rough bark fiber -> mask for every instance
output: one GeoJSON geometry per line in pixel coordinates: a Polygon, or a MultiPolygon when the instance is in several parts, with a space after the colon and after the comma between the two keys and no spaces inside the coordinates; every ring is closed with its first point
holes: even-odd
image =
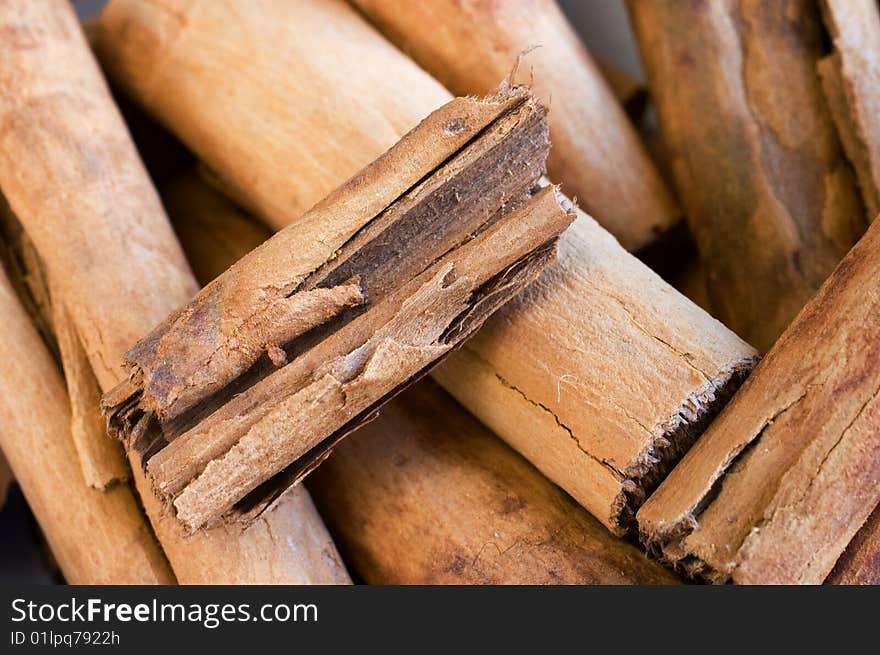
{"type": "Polygon", "coordinates": [[[846,160],[824,98],[815,65],[823,53],[819,9],[812,0],[720,0],[716,2],[668,2],[661,0],[633,0],[628,5],[683,207],[699,249],[714,313],[731,329],[763,352],[768,349],[864,230],[866,223],[855,179],[846,160]]]}
{"type": "Polygon", "coordinates": [[[171,496],[179,518],[192,529],[215,521],[253,490],[286,468],[285,479],[295,481],[310,471],[342,436],[374,413],[378,406],[469,336],[493,311],[537,275],[553,257],[555,239],[571,219],[553,188],[536,191],[549,145],[544,110],[521,88],[484,100],[455,100],[431,115],[389,151],[318,205],[296,225],[278,234],[207,286],[194,301],[171,317],[127,353],[132,377],[106,396],[111,425],[143,461],[159,494],[171,496]]]}
{"type": "Polygon", "coordinates": [[[874,223],[775,345],[720,416],[637,514],[641,537],[658,556],[690,574],[716,582],[757,583],[822,583],[847,545],[880,500],[880,387],[880,224],[874,223]]]}

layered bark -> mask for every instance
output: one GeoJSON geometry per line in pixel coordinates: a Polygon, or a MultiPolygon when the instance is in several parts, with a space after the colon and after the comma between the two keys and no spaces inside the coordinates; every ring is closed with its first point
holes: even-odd
{"type": "Polygon", "coordinates": [[[817,64],[826,98],[847,155],[857,175],[869,222],[880,212],[880,122],[876,119],[880,110],[880,12],[874,0],[821,0],[824,22],[833,44],[833,52],[822,59],[817,64]]]}
{"type": "MultiPolygon", "coordinates": [[[[36,246],[58,288],[100,385],[106,390],[121,381],[123,350],[198,289],[159,202],[89,51],[72,11],[61,2],[6,2],[0,12],[0,23],[7,38],[0,40],[0,114],[4,129],[0,138],[0,188],[36,246]]],[[[142,474],[136,470],[133,476],[158,536],[180,582],[331,582],[348,580],[330,539],[304,490],[292,492],[275,512],[248,532],[220,529],[186,540],[173,517],[154,499],[142,474]],[[299,552],[276,547],[288,540],[298,546],[299,552]]]]}
{"type": "MultiPolygon", "coordinates": [[[[608,531],[429,382],[421,382],[381,410],[381,415],[335,449],[331,457],[306,480],[354,571],[368,583],[554,583],[673,584],[678,580],[630,544],[614,539],[608,531]]],[[[205,202],[182,201],[178,194],[163,195],[174,225],[187,224],[192,228],[181,229],[184,248],[197,271],[203,260],[224,268],[244,254],[255,227],[227,200],[190,179],[186,186],[205,202]],[[205,238],[228,245],[222,250],[229,259],[222,261],[201,247],[205,238]]]]}
{"type": "Polygon", "coordinates": [[[124,483],[102,491],[90,487],[83,475],[70,430],[69,401],[56,363],[18,300],[6,275],[0,270],[0,389],[0,446],[67,581],[74,584],[170,584],[174,578],[141,512],[131,489],[124,483]]]}
{"type": "Polygon", "coordinates": [[[750,0],[726,0],[719,2],[665,2],[661,0],[639,0],[628,4],[681,200],[705,267],[713,311],[728,327],[761,350],[767,350],[866,227],[860,198],[826,105],[815,66],[823,53],[818,6],[807,0],[790,0],[766,3],[750,0]]]}
{"type": "Polygon", "coordinates": [[[694,576],[717,582],[758,583],[822,583],[842,552],[880,500],[880,460],[875,455],[880,444],[880,264],[880,224],[874,223],[775,345],[721,415],[637,514],[642,539],[662,558],[694,576]]]}
{"type": "MultiPolygon", "coordinates": [[[[555,239],[572,219],[552,187],[535,192],[549,147],[545,112],[524,89],[514,89],[487,100],[456,99],[430,115],[395,146],[307,213],[296,225],[281,232],[210,283],[190,304],[172,315],[126,354],[132,376],[105,398],[111,426],[144,463],[159,493],[173,497],[178,517],[192,529],[215,521],[252,491],[285,469],[284,483],[295,482],[324,458],[331,447],[388,399],[472,334],[494,310],[534,279],[553,258],[555,239]]],[[[246,500],[248,519],[257,514],[253,494],[246,500]]]]}
{"type": "MultiPolygon", "coordinates": [[[[528,444],[528,458],[618,534],[631,527],[632,512],[692,441],[754,361],[755,351],[666,285],[584,214],[560,239],[561,260],[536,281],[518,307],[482,330],[474,347],[451,356],[446,367],[457,366],[455,375],[437,374],[450,393],[515,447],[528,444]],[[483,395],[503,400],[503,413],[483,395]]],[[[444,102],[450,97],[430,78],[368,28],[354,12],[337,2],[260,3],[240,17],[231,2],[213,2],[209,9],[127,0],[114,0],[101,19],[99,51],[118,81],[215,169],[223,169],[238,180],[267,180],[301,162],[296,174],[270,187],[276,198],[290,199],[289,184],[314,184],[315,192],[325,193],[324,181],[334,174],[338,183],[354,173],[352,158],[372,159],[380,153],[363,116],[385,115],[381,125],[412,127],[424,114],[424,108],[444,102]],[[248,151],[271,150],[273,159],[259,162],[204,147],[205,143],[222,143],[231,131],[248,151]],[[259,89],[245,95],[236,89],[254,79],[274,79],[270,105],[259,89]],[[346,158],[327,156],[316,135],[324,134],[329,145],[347,133],[346,158]],[[330,33],[356,35],[358,53],[336,48],[330,33]],[[348,129],[326,131],[325,98],[335,97],[333,121],[348,129]],[[296,43],[278,54],[259,45],[273,42],[296,43]],[[236,123],[260,126],[261,134],[237,133],[236,123]],[[307,163],[321,156],[320,180],[307,163]],[[187,30],[158,28],[186,22],[187,30]],[[239,21],[246,21],[248,30],[230,29],[239,21]],[[380,56],[382,66],[363,65],[380,56]],[[164,46],[177,34],[173,50],[164,46]],[[280,115],[265,108],[284,107],[280,115]],[[342,76],[347,83],[329,86],[342,76]],[[304,84],[316,89],[305,95],[304,84]]],[[[293,219],[287,210],[274,213],[270,221],[277,225],[293,219]]],[[[249,205],[272,209],[255,190],[249,205]]]]}
{"type": "Polygon", "coordinates": [[[425,3],[402,0],[355,0],[355,4],[397,45],[456,95],[486,94],[509,75],[513,81],[531,85],[534,92],[552,106],[551,135],[554,146],[547,164],[550,177],[630,250],[641,249],[677,222],[680,213],[640,142],[637,135],[593,61],[554,0],[541,0],[529,3],[440,0],[425,3]]]}

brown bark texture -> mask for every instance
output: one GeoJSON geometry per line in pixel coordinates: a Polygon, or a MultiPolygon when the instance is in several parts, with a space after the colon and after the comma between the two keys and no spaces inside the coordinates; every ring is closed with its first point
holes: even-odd
{"type": "MultiPolygon", "coordinates": [[[[380,584],[449,582],[671,584],[678,580],[629,544],[613,538],[604,527],[429,382],[421,382],[384,407],[380,416],[339,445],[328,460],[305,480],[345,553],[346,562],[367,582],[380,584]]],[[[195,270],[200,269],[202,257],[212,266],[224,268],[246,253],[255,228],[232,203],[191,176],[183,183],[174,183],[163,198],[195,270]],[[225,260],[201,247],[205,239],[227,244],[221,251],[225,260]],[[182,184],[193,192],[186,201],[178,192],[182,184]],[[191,229],[180,229],[182,223],[190,224],[191,229]]]]}
{"type": "Polygon", "coordinates": [[[83,474],[71,434],[69,401],[58,367],[19,301],[6,275],[0,270],[0,390],[0,446],[66,580],[73,584],[170,584],[174,578],[141,512],[131,489],[125,484],[117,484],[103,491],[90,487],[83,474]]]}
{"type": "Polygon", "coordinates": [[[308,481],[319,506],[328,508],[329,525],[350,564],[370,584],[676,584],[676,578],[646,557],[636,546],[614,537],[596,520],[429,381],[420,382],[384,408],[381,416],[346,441],[308,481]]]}
{"type": "MultiPolygon", "coordinates": [[[[37,248],[71,318],[102,390],[109,390],[123,378],[122,356],[126,348],[149,331],[164,316],[198,290],[160,203],[89,50],[72,10],[64,3],[24,0],[0,4],[0,123],[0,189],[37,248]]],[[[284,498],[278,509],[249,531],[218,529],[187,540],[173,516],[154,499],[144,476],[135,469],[134,479],[152,524],[179,581],[207,583],[287,582],[291,583],[348,581],[330,538],[305,491],[299,488],[284,498]],[[298,551],[277,545],[289,542],[298,545],[298,551]]]]}
{"type": "MultiPolygon", "coordinates": [[[[391,149],[316,206],[295,225],[285,229],[210,283],[190,304],[173,314],[127,353],[132,375],[105,398],[112,428],[143,461],[158,492],[172,498],[179,519],[192,529],[217,521],[248,494],[284,470],[284,483],[296,482],[322,460],[338,440],[475,331],[490,314],[540,273],[553,258],[555,239],[573,218],[553,187],[537,190],[549,146],[545,111],[525,89],[515,87],[492,98],[454,100],[432,114],[391,149]]],[[[248,521],[258,514],[253,495],[245,500],[248,521]]]]}
{"type": "Polygon", "coordinates": [[[756,583],[822,583],[847,545],[880,501],[880,386],[880,223],[875,222],[774,346],[719,417],[637,514],[642,539],[662,558],[691,575],[717,582],[756,583]]]}
{"type": "MultiPolygon", "coordinates": [[[[506,316],[490,322],[468,348],[452,355],[435,374],[448,391],[494,431],[518,448],[529,445],[525,456],[618,534],[632,527],[632,512],[686,449],[754,362],[755,351],[663,282],[582,212],[560,239],[560,257],[506,316]],[[454,376],[442,372],[456,365],[454,376]]],[[[252,3],[254,16],[239,16],[230,1],[189,8],[183,4],[113,0],[101,18],[99,51],[114,79],[211,165],[241,180],[267,180],[286,170],[285,179],[267,187],[279,201],[288,197],[289,178],[314,185],[315,194],[327,192],[330,178],[339,183],[355,172],[351,158],[368,161],[381,153],[363,116],[385,115],[380,124],[409,128],[450,95],[402,54],[394,50],[352,10],[340,2],[252,3]],[[257,162],[198,146],[204,141],[219,145],[239,122],[262,131],[241,145],[244,150],[274,153],[271,160],[257,162]],[[275,79],[270,95],[285,112],[268,114],[264,91],[232,92],[255,79],[275,79]],[[342,150],[335,124],[344,126],[346,158],[329,156],[323,148],[332,143],[342,150]],[[334,33],[357,37],[357,54],[335,47],[334,33]],[[260,45],[272,42],[296,43],[280,53],[260,45]],[[187,89],[201,89],[180,109],[187,89]],[[308,162],[321,158],[320,179],[308,162]],[[240,20],[247,20],[248,30],[230,29],[240,20]],[[325,110],[327,97],[335,98],[332,113],[325,110]],[[363,65],[381,55],[382,65],[363,65]],[[328,85],[341,76],[347,83],[328,85]]],[[[299,218],[286,211],[275,213],[270,223],[277,225],[299,218]]]]}
{"type": "Polygon", "coordinates": [[[819,8],[812,0],[685,2],[634,0],[628,5],[683,208],[699,248],[714,313],[737,334],[766,352],[867,226],[855,179],[847,162],[822,93],[816,65],[823,52],[819,8]]]}
{"type": "Polygon", "coordinates": [[[833,52],[821,59],[817,65],[828,105],[847,155],[856,173],[869,223],[880,211],[880,121],[876,118],[880,112],[880,11],[875,0],[822,0],[821,4],[825,25],[833,45],[833,52]]]}
{"type": "Polygon", "coordinates": [[[680,216],[678,208],[639,140],[637,134],[593,60],[554,0],[540,0],[529,2],[482,2],[478,0],[434,0],[430,2],[410,2],[406,0],[354,0],[354,4],[393,42],[456,95],[487,94],[505,78],[529,85],[551,108],[551,138],[554,144],[548,162],[549,175],[628,250],[639,250],[675,224],[680,216]]]}

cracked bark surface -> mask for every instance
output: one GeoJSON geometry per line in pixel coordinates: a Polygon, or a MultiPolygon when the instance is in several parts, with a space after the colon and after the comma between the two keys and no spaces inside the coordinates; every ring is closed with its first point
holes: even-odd
{"type": "Polygon", "coordinates": [[[872,222],[880,210],[880,125],[875,118],[880,109],[880,12],[874,0],[822,0],[821,4],[824,23],[832,41],[833,51],[817,63],[827,101],[847,155],[856,173],[867,213],[867,220],[872,222]]]}
{"type": "MultiPolygon", "coordinates": [[[[385,407],[377,418],[334,449],[332,456],[305,481],[355,572],[369,583],[492,582],[505,583],[674,583],[678,580],[628,543],[612,538],[608,530],[489,432],[431,382],[420,382],[385,407]]],[[[232,203],[196,180],[188,179],[187,194],[172,193],[163,197],[193,266],[225,268],[246,251],[251,236],[258,242],[265,238],[232,203]],[[216,252],[203,248],[205,238],[231,246],[216,252]]]]}
{"type": "Polygon", "coordinates": [[[633,529],[635,511],[693,442],[755,364],[755,351],[625,252],[615,240],[587,216],[581,215],[560,241],[558,261],[518,297],[489,320],[482,330],[431,374],[453,396],[617,534],[633,529]]]}
{"type": "MultiPolygon", "coordinates": [[[[282,231],[209,284],[190,304],[174,314],[126,354],[131,377],[105,398],[111,428],[143,462],[157,491],[172,500],[178,518],[192,530],[217,521],[247,495],[284,470],[283,484],[295,483],[325,458],[336,442],[374,413],[379,406],[466,339],[493,311],[536,277],[555,255],[555,239],[573,218],[552,186],[537,190],[549,146],[545,111],[524,88],[515,88],[483,100],[457,99],[433,113],[391,149],[306,214],[297,225],[282,231]]],[[[251,495],[239,517],[251,520],[260,501],[251,495]]]]}
{"type": "Polygon", "coordinates": [[[427,380],[416,385],[385,407],[381,415],[341,446],[308,480],[319,508],[327,508],[328,524],[348,562],[371,584],[676,584],[677,579],[631,544],[613,537],[602,525],[435,386],[427,380]],[[370,464],[390,459],[386,467],[370,464]]]}
{"type": "Polygon", "coordinates": [[[425,3],[402,0],[357,0],[353,2],[386,36],[456,95],[487,94],[508,75],[521,84],[529,84],[535,94],[553,108],[550,119],[553,148],[548,159],[548,175],[629,250],[639,250],[676,224],[681,215],[670,193],[642,146],[637,135],[593,61],[554,0],[539,0],[528,3],[437,0],[425,3]],[[521,56],[518,67],[511,74],[511,69],[521,56]]]}
{"type": "Polygon", "coordinates": [[[880,225],[873,224],[747,380],[737,395],[638,513],[640,535],[653,552],[683,572],[715,582],[756,583],[821,583],[880,499],[880,461],[875,455],[880,444],[880,323],[880,225]]]}
{"type": "Polygon", "coordinates": [[[868,225],[855,179],[845,157],[824,98],[816,65],[823,53],[821,23],[818,7],[811,0],[688,2],[633,0],[629,7],[681,201],[699,250],[714,314],[748,342],[766,352],[868,225]]]}
{"type": "MultiPolygon", "coordinates": [[[[0,123],[0,189],[35,245],[70,314],[99,384],[106,392],[123,378],[122,357],[124,350],[198,289],[162,208],[70,7],[64,3],[28,0],[0,4],[0,123]]],[[[219,529],[186,540],[181,528],[154,497],[142,472],[133,470],[133,478],[157,536],[180,583],[347,582],[345,568],[329,566],[320,553],[333,544],[304,489],[288,496],[283,508],[270,517],[275,531],[297,545],[299,552],[273,548],[262,532],[219,529]]],[[[141,515],[142,530],[150,530],[141,515]]]]}
{"type": "MultiPolygon", "coordinates": [[[[684,415],[710,416],[725,400],[718,390],[733,387],[754,362],[755,351],[656,277],[583,212],[560,239],[561,259],[534,285],[527,304],[530,318],[521,320],[522,306],[491,331],[492,366],[469,365],[467,348],[458,351],[435,374],[466,406],[518,449],[533,442],[542,446],[521,450],[537,466],[560,482],[615,532],[626,529],[618,519],[639,501],[641,491],[629,502],[622,489],[631,485],[579,450],[551,416],[508,391],[503,415],[489,399],[505,393],[495,371],[526,394],[530,400],[551,408],[563,424],[571,428],[591,454],[624,472],[631,467],[650,489],[695,438],[703,424],[684,415]],[[649,329],[683,353],[693,351],[714,388],[660,343],[637,332],[606,291],[628,300],[649,329]],[[455,364],[463,373],[451,384],[440,376],[455,364]],[[603,285],[594,289],[580,270],[596,271],[603,285]]],[[[260,11],[237,16],[230,1],[190,10],[183,2],[147,3],[113,0],[102,16],[98,49],[115,80],[217,171],[224,189],[238,199],[247,190],[244,207],[263,207],[258,216],[271,225],[296,224],[299,194],[292,201],[286,179],[259,189],[232,188],[223,172],[255,186],[296,165],[297,190],[315,200],[383,151],[376,139],[389,127],[402,132],[452,96],[392,47],[343,2],[266,2],[260,11]],[[272,114],[268,114],[261,89],[250,89],[256,77],[274,80],[272,114]],[[360,45],[337,44],[333,33],[350,34],[360,45]],[[338,98],[329,118],[323,98],[338,98]],[[264,45],[283,41],[291,46],[282,52],[264,45]],[[225,150],[230,131],[238,147],[225,150]],[[229,29],[243,19],[248,29],[229,29]],[[273,194],[273,203],[265,202],[264,192],[273,194]],[[227,93],[232,87],[252,91],[227,93]],[[246,122],[247,134],[235,127],[246,122]],[[186,16],[184,35],[180,16],[186,16]]]]}

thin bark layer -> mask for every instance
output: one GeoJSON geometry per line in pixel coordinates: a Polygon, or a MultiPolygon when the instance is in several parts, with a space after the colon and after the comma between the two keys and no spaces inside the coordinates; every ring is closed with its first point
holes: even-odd
{"type": "MultiPolygon", "coordinates": [[[[281,232],[208,285],[195,300],[169,319],[126,354],[132,369],[130,380],[108,394],[106,402],[111,426],[144,463],[159,493],[172,497],[178,518],[193,529],[213,522],[259,486],[286,468],[285,480],[295,482],[313,468],[340,438],[374,413],[378,406],[462,342],[498,307],[532,279],[553,259],[555,239],[571,220],[552,187],[535,192],[549,147],[545,112],[524,90],[516,89],[488,100],[457,100],[438,110],[375,162],[318,205],[293,228],[281,232]]],[[[251,497],[247,517],[256,515],[251,497]]]]}
{"type": "Polygon", "coordinates": [[[643,248],[678,221],[679,211],[608,85],[554,0],[540,0],[531,3],[440,0],[413,3],[407,0],[355,0],[355,4],[395,43],[456,95],[487,93],[510,74],[515,63],[522,57],[511,78],[531,86],[536,95],[552,106],[551,135],[554,145],[548,161],[549,176],[630,250],[643,248]]]}
{"type": "Polygon", "coordinates": [[[813,0],[722,0],[715,2],[669,2],[662,0],[631,0],[630,12],[681,200],[704,265],[713,311],[731,329],[764,352],[769,348],[867,226],[856,183],[838,139],[815,67],[823,53],[820,14],[813,0]]]}
{"type": "MultiPolygon", "coordinates": [[[[699,433],[701,421],[722,406],[726,393],[754,363],[755,351],[660,280],[581,211],[579,220],[560,237],[561,258],[537,281],[519,307],[483,330],[485,349],[476,359],[462,349],[445,361],[462,373],[443,377],[443,368],[434,373],[457,399],[517,448],[527,445],[526,456],[618,534],[624,531],[637,504],[699,433]],[[502,405],[483,399],[489,393],[505,397],[502,405]],[[499,375],[516,393],[500,385],[499,375]]],[[[377,126],[407,129],[451,96],[370,28],[346,4],[332,0],[295,2],[261,1],[239,18],[240,4],[225,0],[195,6],[177,1],[160,3],[113,0],[101,20],[99,52],[117,81],[219,172],[224,188],[240,200],[244,186],[230,187],[227,176],[255,185],[276,180],[265,187],[250,189],[244,206],[263,207],[263,220],[278,226],[302,218],[289,210],[289,179],[294,176],[298,190],[316,198],[357,171],[351,162],[378,157],[377,126]],[[250,88],[254,79],[272,79],[271,102],[264,87],[250,88]],[[335,47],[340,33],[350,35],[357,47],[335,47]],[[291,50],[262,47],[277,42],[289,43],[291,50]],[[238,149],[221,148],[234,136],[238,149]],[[336,98],[329,115],[324,98],[336,98]],[[247,30],[232,29],[243,20],[247,30]]]]}
{"type": "Polygon", "coordinates": [[[103,489],[113,483],[127,479],[129,471],[120,443],[110,437],[100,409],[101,391],[71,318],[61,301],[53,303],[54,328],[60,351],[61,361],[71,405],[71,432],[85,480],[92,488],[103,489]]]}
{"type": "Polygon", "coordinates": [[[880,210],[880,122],[876,119],[880,111],[880,13],[876,0],[822,0],[824,23],[833,43],[833,52],[819,61],[817,65],[829,107],[847,155],[856,172],[869,222],[874,220],[880,210]]]}
{"type": "Polygon", "coordinates": [[[691,575],[716,582],[759,583],[821,583],[880,499],[880,372],[880,223],[875,222],[774,346],[721,415],[637,514],[642,539],[658,556],[691,575]]]}
{"type": "MultiPolygon", "coordinates": [[[[675,583],[676,579],[629,544],[613,538],[604,527],[429,382],[420,382],[384,408],[379,417],[336,448],[331,457],[306,480],[346,553],[346,559],[368,583],[492,582],[503,583],[675,583]]],[[[190,177],[163,198],[175,225],[181,228],[184,248],[197,271],[205,263],[224,268],[246,253],[249,239],[261,230],[222,196],[190,177]],[[225,260],[201,247],[205,238],[222,244],[225,260]],[[188,200],[176,192],[183,185],[192,192],[188,200]]]]}
{"type": "MultiPolygon", "coordinates": [[[[90,52],[69,4],[47,0],[17,0],[0,4],[0,125],[0,188],[35,245],[70,314],[102,390],[113,388],[123,376],[122,356],[128,346],[148,332],[164,316],[192,296],[198,289],[147,175],[90,52]]],[[[285,495],[278,510],[248,531],[217,529],[186,540],[183,529],[155,498],[137,465],[132,473],[146,511],[180,582],[199,583],[263,583],[344,582],[349,580],[326,531],[303,488],[285,495]]]]}

